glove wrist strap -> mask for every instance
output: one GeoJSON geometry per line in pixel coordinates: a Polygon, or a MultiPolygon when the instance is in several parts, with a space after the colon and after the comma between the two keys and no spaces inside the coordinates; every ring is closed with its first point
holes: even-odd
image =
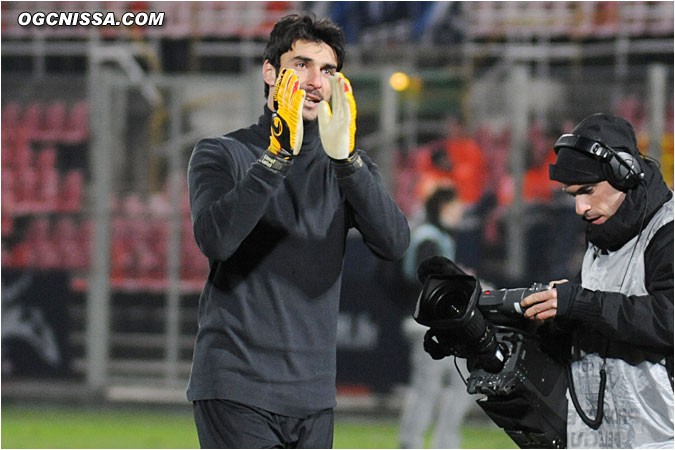
{"type": "Polygon", "coordinates": [[[280,173],[285,175],[289,169],[292,164],[291,160],[283,158],[267,150],[262,155],[257,161],[274,172],[280,173]]]}
{"type": "Polygon", "coordinates": [[[359,154],[354,153],[346,159],[341,160],[331,159],[331,163],[338,177],[343,177],[348,176],[360,169],[364,164],[359,154]]]}

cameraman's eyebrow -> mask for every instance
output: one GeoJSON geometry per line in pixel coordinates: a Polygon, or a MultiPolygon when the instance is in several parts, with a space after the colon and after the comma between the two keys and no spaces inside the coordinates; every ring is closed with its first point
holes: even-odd
{"type": "Polygon", "coordinates": [[[568,186],[564,186],[563,189],[564,192],[573,197],[577,197],[575,196],[580,195],[590,194],[593,190],[595,184],[588,184],[584,185],[581,185],[576,191],[572,192],[568,190],[568,186]]]}

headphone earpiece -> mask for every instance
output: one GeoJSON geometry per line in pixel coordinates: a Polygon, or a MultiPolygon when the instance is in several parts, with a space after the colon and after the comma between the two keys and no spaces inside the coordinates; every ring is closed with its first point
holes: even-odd
{"type": "Polygon", "coordinates": [[[615,151],[614,155],[604,167],[609,167],[609,172],[611,175],[607,176],[608,181],[616,188],[620,190],[627,190],[636,186],[644,176],[642,172],[639,164],[634,156],[627,152],[619,151],[615,151]]]}
{"type": "Polygon", "coordinates": [[[599,141],[572,134],[563,134],[554,145],[554,149],[556,154],[560,148],[565,147],[585,153],[590,154],[604,163],[603,168],[603,173],[611,185],[618,190],[625,191],[637,186],[644,177],[640,164],[637,157],[626,151],[619,151],[599,141]]]}

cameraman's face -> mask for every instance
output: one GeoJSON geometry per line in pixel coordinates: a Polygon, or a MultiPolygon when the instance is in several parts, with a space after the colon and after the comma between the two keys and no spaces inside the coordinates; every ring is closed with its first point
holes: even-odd
{"type": "Polygon", "coordinates": [[[595,184],[575,185],[569,185],[564,187],[564,191],[575,198],[576,213],[582,216],[584,220],[593,224],[598,225],[605,223],[619,208],[625,197],[625,193],[614,188],[606,180],[595,184]]]}

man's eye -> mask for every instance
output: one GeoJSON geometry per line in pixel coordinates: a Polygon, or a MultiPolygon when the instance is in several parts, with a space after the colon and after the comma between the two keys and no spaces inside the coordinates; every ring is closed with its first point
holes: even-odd
{"type": "Polygon", "coordinates": [[[324,69],[324,73],[327,75],[332,76],[335,74],[335,69],[324,69]]]}

